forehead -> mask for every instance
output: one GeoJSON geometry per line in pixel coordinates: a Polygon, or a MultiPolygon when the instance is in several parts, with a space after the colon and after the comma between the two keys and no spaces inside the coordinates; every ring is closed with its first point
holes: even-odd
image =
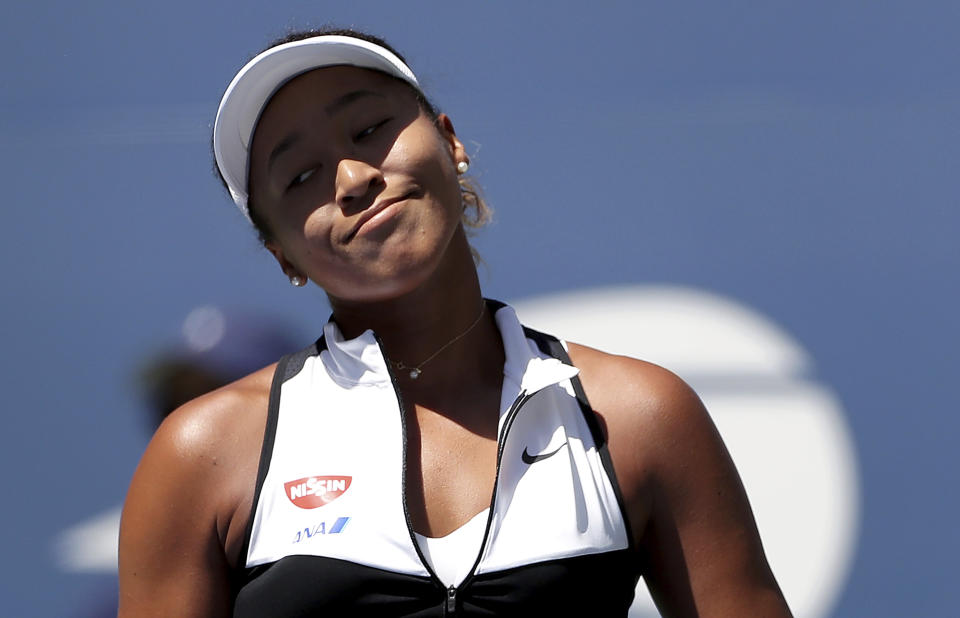
{"type": "Polygon", "coordinates": [[[413,90],[403,82],[378,71],[350,66],[335,66],[311,70],[297,76],[286,83],[272,96],[262,111],[254,132],[254,137],[266,125],[274,125],[278,120],[304,110],[319,114],[318,121],[324,116],[330,117],[349,108],[351,103],[364,99],[356,93],[368,94],[374,99],[379,98],[383,104],[403,102],[417,102],[413,90]]]}

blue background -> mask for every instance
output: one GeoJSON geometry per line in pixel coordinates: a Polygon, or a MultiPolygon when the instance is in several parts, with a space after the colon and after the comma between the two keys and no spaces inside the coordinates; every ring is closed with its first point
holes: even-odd
{"type": "Polygon", "coordinates": [[[295,325],[305,342],[318,332],[329,311],[320,290],[293,290],[257,242],[212,175],[208,132],[222,89],[244,61],[289,26],[352,25],[383,34],[405,54],[433,98],[451,115],[497,218],[475,241],[487,264],[481,272],[487,296],[510,299],[563,289],[626,283],[666,282],[701,287],[738,299],[773,318],[801,342],[847,409],[862,472],[862,519],[855,561],[836,616],[949,615],[955,608],[960,506],[954,436],[960,426],[956,401],[960,260],[957,168],[960,132],[960,6],[954,2],[668,3],[186,2],[41,2],[8,4],[0,28],[0,180],[3,200],[2,285],[4,412],[0,465],[5,472],[0,538],[7,566],[0,581],[5,616],[73,616],[110,585],[107,577],[61,573],[49,548],[57,532],[120,501],[148,435],[132,372],[145,355],[175,337],[185,313],[200,303],[239,305],[271,312],[295,325]]]}

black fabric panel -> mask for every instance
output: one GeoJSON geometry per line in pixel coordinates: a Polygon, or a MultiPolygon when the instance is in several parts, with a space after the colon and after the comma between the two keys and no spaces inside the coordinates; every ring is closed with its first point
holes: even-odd
{"type": "MultiPolygon", "coordinates": [[[[336,559],[310,556],[288,556],[277,562],[248,569],[249,582],[236,597],[233,618],[292,618],[350,616],[430,618],[444,616],[447,593],[443,586],[429,578],[395,573],[336,559]]],[[[611,552],[547,561],[473,577],[461,586],[456,595],[454,615],[463,617],[582,616],[625,617],[633,600],[635,587],[639,577],[634,558],[629,550],[611,552]]]]}
{"type": "Polygon", "coordinates": [[[316,342],[297,352],[291,354],[286,357],[287,362],[283,372],[278,372],[282,377],[282,381],[284,382],[295,376],[302,370],[307,358],[314,356],[318,356],[326,347],[325,337],[321,336],[316,342]]]}
{"type": "Polygon", "coordinates": [[[633,599],[639,573],[633,553],[628,549],[611,552],[541,562],[477,576],[458,592],[457,616],[484,617],[557,616],[626,617],[633,599]]]}
{"type": "Polygon", "coordinates": [[[487,305],[488,311],[492,314],[494,314],[502,308],[506,306],[503,302],[493,299],[484,299],[487,305]]]}
{"type": "Polygon", "coordinates": [[[400,574],[337,559],[311,556],[288,556],[274,563],[248,569],[248,582],[237,595],[233,613],[234,618],[292,618],[353,616],[426,618],[442,616],[446,592],[444,588],[427,577],[400,574]]]}

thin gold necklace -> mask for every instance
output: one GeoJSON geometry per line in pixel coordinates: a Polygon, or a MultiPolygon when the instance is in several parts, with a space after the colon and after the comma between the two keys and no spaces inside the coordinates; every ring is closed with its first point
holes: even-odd
{"type": "Polygon", "coordinates": [[[418,379],[422,373],[423,367],[450,346],[465,336],[477,326],[485,312],[485,302],[481,301],[480,311],[477,317],[470,326],[438,349],[426,359],[414,366],[409,366],[401,361],[389,360],[390,365],[397,371],[408,371],[408,376],[414,380],[418,379]]]}

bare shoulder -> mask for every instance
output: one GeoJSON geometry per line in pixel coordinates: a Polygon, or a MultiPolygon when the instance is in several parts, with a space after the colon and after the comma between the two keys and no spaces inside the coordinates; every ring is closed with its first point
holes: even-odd
{"type": "Polygon", "coordinates": [[[233,458],[243,455],[233,448],[258,425],[262,428],[265,424],[270,385],[275,365],[273,365],[204,395],[185,404],[168,416],[152,439],[145,456],[160,456],[172,463],[177,461],[195,465],[207,462],[211,466],[217,466],[221,463],[234,463],[233,458]]]}
{"type": "Polygon", "coordinates": [[[766,559],[747,496],[721,437],[699,397],[682,379],[662,367],[635,359],[607,354],[581,345],[569,344],[570,359],[580,369],[583,386],[592,407],[606,428],[610,453],[644,569],[644,578],[662,613],[669,615],[742,615],[787,616],[791,615],[766,559]]]}
{"type": "Polygon", "coordinates": [[[674,373],[656,364],[629,357],[611,354],[579,344],[567,343],[572,363],[580,370],[580,379],[589,402],[605,430],[610,454],[628,510],[635,539],[642,539],[646,533],[658,487],[677,486],[676,471],[690,468],[691,458],[704,451],[704,446],[722,450],[722,442],[706,410],[693,389],[674,373]]]}
{"type": "Polygon", "coordinates": [[[208,480],[217,480],[222,477],[235,475],[238,470],[246,467],[253,451],[259,452],[259,444],[265,426],[270,384],[274,367],[268,367],[189,402],[176,410],[166,418],[153,437],[138,467],[137,474],[152,473],[160,480],[173,475],[184,475],[190,482],[177,484],[181,491],[196,489],[208,494],[215,494],[210,486],[194,487],[208,480]]]}
{"type": "Polygon", "coordinates": [[[662,449],[666,444],[698,430],[712,430],[713,425],[700,399],[690,386],[674,373],[656,364],[628,357],[610,354],[583,345],[568,343],[569,351],[573,364],[580,369],[580,377],[591,405],[611,429],[615,427],[617,434],[629,437],[631,446],[642,444],[644,448],[636,453],[648,466],[657,463],[657,457],[669,456],[669,452],[662,449]]]}
{"type": "MultiPolygon", "coordinates": [[[[193,400],[177,409],[165,419],[148,445],[135,474],[127,502],[138,498],[137,491],[142,485],[149,486],[151,494],[162,488],[171,492],[167,499],[178,498],[188,500],[197,506],[204,505],[221,516],[244,496],[237,490],[250,474],[251,467],[256,468],[266,419],[270,385],[275,364],[193,400]]],[[[247,487],[252,491],[255,476],[247,487]]]]}
{"type": "Polygon", "coordinates": [[[265,425],[271,380],[275,365],[191,401],[172,413],[161,425],[148,446],[136,470],[125,501],[120,530],[120,573],[121,615],[222,615],[228,606],[229,571],[237,566],[252,498],[265,425]]]}

